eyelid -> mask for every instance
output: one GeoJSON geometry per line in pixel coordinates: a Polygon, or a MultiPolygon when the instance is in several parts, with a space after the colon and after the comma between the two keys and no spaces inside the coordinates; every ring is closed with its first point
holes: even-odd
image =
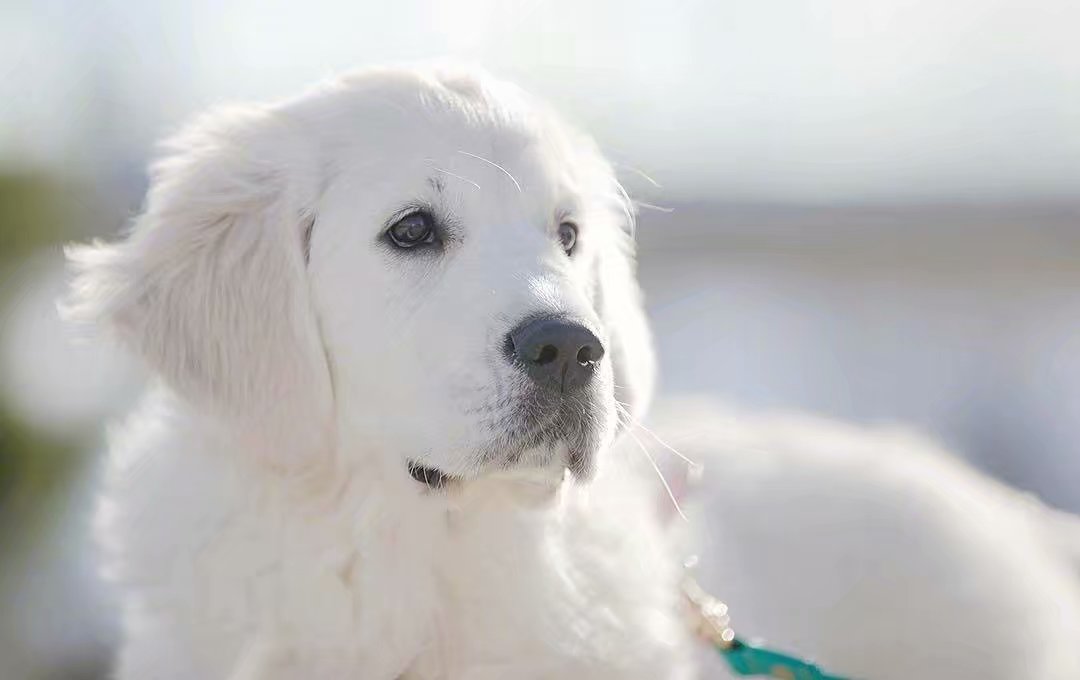
{"type": "Polygon", "coordinates": [[[431,217],[434,228],[435,242],[444,246],[458,244],[463,240],[463,231],[457,218],[450,210],[439,208],[426,201],[418,200],[404,205],[389,216],[386,220],[382,229],[379,233],[381,238],[388,238],[390,229],[399,221],[417,213],[426,213],[431,217]]]}
{"type": "Polygon", "coordinates": [[[385,221],[383,229],[384,232],[388,230],[403,219],[418,213],[427,213],[431,217],[437,228],[440,223],[440,219],[439,214],[428,205],[419,203],[413,203],[400,208],[390,215],[385,221]]]}

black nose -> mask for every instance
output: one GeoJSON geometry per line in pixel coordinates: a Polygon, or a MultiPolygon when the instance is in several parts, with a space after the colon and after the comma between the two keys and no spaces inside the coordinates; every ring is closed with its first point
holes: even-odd
{"type": "Polygon", "coordinates": [[[576,392],[587,383],[604,354],[604,349],[599,339],[585,326],[567,319],[558,317],[543,317],[524,322],[509,333],[507,343],[512,359],[522,366],[533,381],[549,390],[566,393],[576,392]]]}

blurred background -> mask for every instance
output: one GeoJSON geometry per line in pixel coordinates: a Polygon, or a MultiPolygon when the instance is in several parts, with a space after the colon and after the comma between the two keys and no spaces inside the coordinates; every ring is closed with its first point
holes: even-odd
{"type": "Polygon", "coordinates": [[[472,59],[548,98],[577,124],[593,132],[640,203],[640,271],[657,337],[664,392],[708,392],[748,408],[805,410],[860,422],[906,423],[932,434],[979,467],[1063,509],[1080,510],[1080,52],[1076,45],[1080,5],[1073,0],[684,0],[679,2],[438,0],[265,2],[252,0],[0,0],[0,680],[103,677],[114,632],[110,601],[95,583],[85,531],[105,422],[137,398],[141,375],[107,348],[79,341],[56,319],[55,302],[65,286],[60,243],[115,233],[139,209],[154,141],[206,106],[224,101],[282,97],[336,71],[358,66],[449,55],[472,59]]]}

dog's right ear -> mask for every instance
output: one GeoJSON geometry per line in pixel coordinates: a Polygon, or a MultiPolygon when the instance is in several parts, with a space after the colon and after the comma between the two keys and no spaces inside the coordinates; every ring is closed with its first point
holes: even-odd
{"type": "Polygon", "coordinates": [[[203,416],[223,420],[242,445],[261,449],[267,456],[282,463],[327,444],[333,403],[328,365],[308,293],[304,245],[321,182],[312,148],[282,113],[265,107],[228,110],[203,118],[167,145],[170,153],[154,167],[145,211],[122,242],[72,247],[67,252],[76,274],[67,316],[93,321],[112,331],[178,394],[203,416]]]}

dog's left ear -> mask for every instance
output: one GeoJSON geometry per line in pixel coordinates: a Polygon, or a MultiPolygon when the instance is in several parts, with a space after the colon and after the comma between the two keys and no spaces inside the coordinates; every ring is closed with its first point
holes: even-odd
{"type": "Polygon", "coordinates": [[[154,167],[145,210],[123,242],[70,248],[68,254],[76,272],[69,314],[98,322],[112,331],[194,409],[207,417],[223,420],[242,446],[256,449],[280,463],[324,445],[332,417],[332,394],[328,367],[308,293],[305,269],[305,240],[320,182],[310,146],[279,111],[267,108],[249,108],[214,114],[197,122],[168,145],[171,153],[154,167]]]}
{"type": "Polygon", "coordinates": [[[634,239],[634,208],[626,202],[620,231],[613,242],[599,257],[598,266],[599,295],[598,306],[609,336],[607,349],[613,363],[616,398],[624,405],[634,419],[641,420],[652,398],[656,370],[651,335],[644,309],[642,295],[636,276],[636,245],[634,239]]]}

